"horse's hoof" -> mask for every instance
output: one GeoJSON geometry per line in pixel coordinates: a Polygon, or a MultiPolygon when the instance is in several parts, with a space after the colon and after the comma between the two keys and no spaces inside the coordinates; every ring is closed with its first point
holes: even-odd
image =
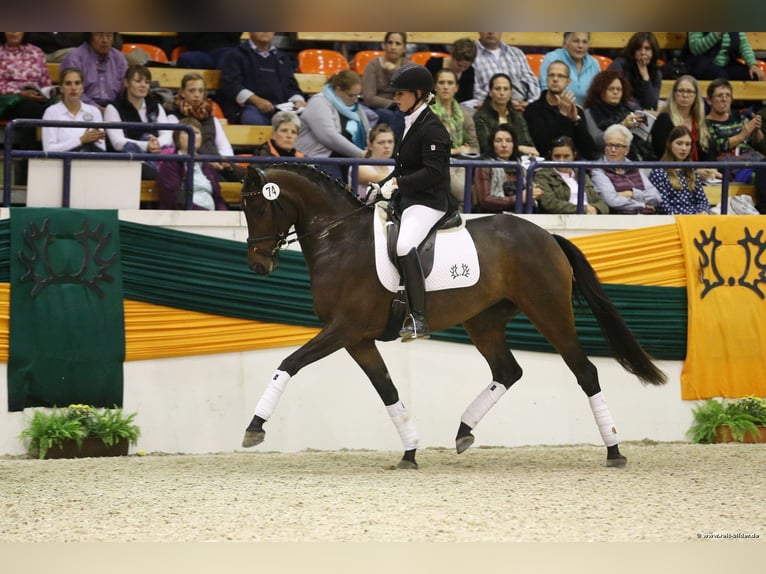
{"type": "Polygon", "coordinates": [[[463,436],[456,439],[456,449],[458,455],[465,451],[473,445],[475,438],[471,433],[467,435],[463,436]]]}
{"type": "Polygon", "coordinates": [[[624,468],[627,463],[627,459],[624,455],[619,455],[614,458],[606,458],[606,467],[611,468],[624,468]]]}
{"type": "Polygon", "coordinates": [[[247,448],[261,444],[265,438],[265,431],[245,431],[242,443],[242,447],[247,448]]]}
{"type": "Polygon", "coordinates": [[[403,459],[398,462],[396,469],[400,469],[411,470],[416,470],[419,468],[418,464],[414,461],[403,459]]]}

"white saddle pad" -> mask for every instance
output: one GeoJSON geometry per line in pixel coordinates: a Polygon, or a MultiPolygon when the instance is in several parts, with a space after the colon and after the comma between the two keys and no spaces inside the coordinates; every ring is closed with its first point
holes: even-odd
{"type": "MultiPolygon", "coordinates": [[[[463,222],[462,226],[437,232],[433,269],[425,281],[426,291],[432,291],[468,287],[477,283],[480,276],[478,257],[474,243],[463,222]]],[[[376,268],[380,282],[388,291],[397,292],[400,282],[400,274],[388,256],[385,223],[385,210],[383,202],[377,204],[374,216],[374,235],[376,268]]]]}

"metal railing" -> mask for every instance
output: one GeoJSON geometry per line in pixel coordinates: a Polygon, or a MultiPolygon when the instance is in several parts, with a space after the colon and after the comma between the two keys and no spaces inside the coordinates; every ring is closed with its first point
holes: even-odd
{"type": "MultiPolygon", "coordinates": [[[[13,119],[6,125],[3,195],[3,206],[8,207],[11,201],[11,160],[18,158],[46,158],[63,160],[63,207],[69,207],[71,166],[71,160],[105,160],[182,161],[188,164],[183,191],[186,195],[186,206],[189,210],[192,205],[193,166],[195,161],[222,161],[236,163],[272,163],[276,162],[335,165],[350,169],[349,186],[354,194],[358,183],[358,169],[360,165],[395,165],[392,159],[309,157],[232,156],[175,154],[161,154],[118,152],[51,152],[13,149],[14,131],[17,127],[82,127],[83,122],[70,122],[24,119],[13,119]]],[[[713,168],[722,172],[720,214],[727,214],[731,171],[746,168],[766,168],[764,162],[748,161],[667,162],[657,161],[632,161],[616,162],[584,160],[570,162],[540,161],[532,160],[526,167],[526,178],[516,178],[516,213],[533,213],[534,201],[531,193],[535,172],[540,169],[569,167],[577,170],[578,192],[576,213],[583,214],[585,204],[585,180],[586,170],[594,168],[610,169],[683,168],[713,168]],[[527,191],[525,200],[523,190],[527,191]]],[[[518,170],[524,167],[519,162],[481,159],[456,159],[452,158],[449,165],[465,168],[463,211],[468,214],[473,210],[472,193],[474,170],[481,167],[512,169],[518,170]]],[[[195,134],[191,126],[174,123],[111,122],[88,122],[89,126],[103,128],[135,128],[165,130],[183,130],[189,134],[189,149],[194,149],[195,134]]]]}

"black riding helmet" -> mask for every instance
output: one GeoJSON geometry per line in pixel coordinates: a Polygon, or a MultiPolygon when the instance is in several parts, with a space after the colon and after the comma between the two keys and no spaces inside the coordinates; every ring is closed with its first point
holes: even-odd
{"type": "Polygon", "coordinates": [[[390,84],[386,91],[391,93],[402,90],[414,91],[421,90],[424,92],[430,92],[433,90],[434,82],[431,72],[421,65],[412,64],[401,67],[394,72],[391,79],[390,84]]]}
{"type": "Polygon", "coordinates": [[[401,67],[393,73],[389,86],[385,91],[389,93],[393,93],[397,91],[410,91],[416,94],[420,91],[420,96],[416,98],[415,104],[405,114],[411,113],[416,106],[422,101],[427,101],[434,85],[434,80],[430,71],[422,65],[412,64],[401,67]]]}

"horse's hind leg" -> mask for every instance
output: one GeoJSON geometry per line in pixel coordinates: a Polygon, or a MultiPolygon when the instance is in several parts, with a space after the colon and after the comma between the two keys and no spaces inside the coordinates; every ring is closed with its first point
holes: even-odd
{"type": "MultiPolygon", "coordinates": [[[[579,385],[585,393],[603,441],[607,449],[606,467],[625,467],[627,460],[619,451],[619,440],[612,416],[601,390],[596,367],[585,354],[577,337],[571,300],[571,296],[568,291],[565,296],[541,299],[530,304],[526,301],[522,310],[539,331],[556,349],[575,376],[579,385]]],[[[566,281],[570,281],[567,275],[566,281]]]]}
{"type": "Polygon", "coordinates": [[[475,439],[472,431],[511,385],[522,377],[522,369],[511,353],[505,341],[505,329],[508,321],[512,315],[511,308],[504,311],[503,307],[509,303],[496,305],[464,323],[464,327],[476,347],[489,364],[492,375],[492,381],[488,387],[482,391],[466,409],[462,416],[456,439],[456,450],[459,455],[472,445],[475,439]]]}
{"type": "Polygon", "coordinates": [[[396,467],[402,469],[417,469],[418,467],[415,457],[419,439],[418,433],[410,414],[399,398],[398,392],[392,381],[386,366],[373,340],[364,340],[354,345],[346,347],[347,351],[367,375],[384,404],[395,427],[400,436],[405,450],[404,455],[396,467]]]}

